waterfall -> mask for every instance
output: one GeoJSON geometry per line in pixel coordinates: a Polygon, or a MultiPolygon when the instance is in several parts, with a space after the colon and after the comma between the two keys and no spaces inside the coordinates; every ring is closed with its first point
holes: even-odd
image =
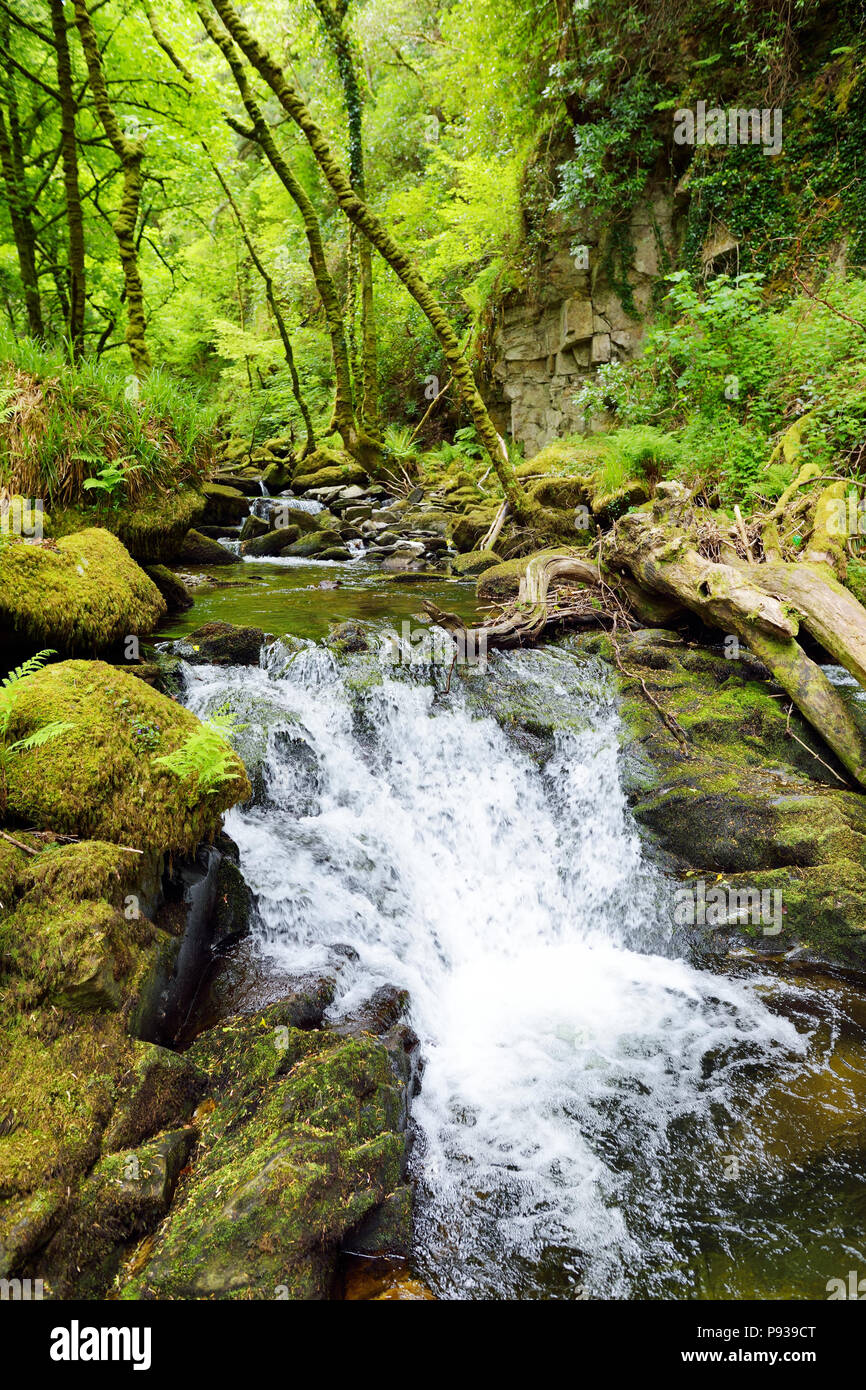
{"type": "Polygon", "coordinates": [[[679,955],[669,920],[670,883],[643,855],[618,779],[618,713],[602,667],[562,649],[494,655],[487,667],[455,679],[446,697],[442,671],[394,667],[368,653],[342,662],[312,643],[293,656],[277,643],[263,670],[188,668],[188,702],[202,716],[228,701],[246,725],[238,746],[261,777],[255,804],[230,812],[226,828],[240,845],[243,869],[257,896],[256,940],[263,957],[294,971],[327,969],[338,977],[336,1017],[354,1008],[383,982],[407,987],[423,1060],[420,1094],[414,1099],[417,1265],[442,1297],[675,1295],[689,1237],[673,1225],[672,1206],[692,1204],[710,1221],[732,1129],[759,1094],[759,1080],[742,1081],[759,1056],[776,1076],[801,1063],[807,1044],[802,1031],[766,1003],[767,978],[735,979],[697,969],[679,955]],[[527,732],[508,715],[532,707],[549,713],[552,727],[527,732]]]}

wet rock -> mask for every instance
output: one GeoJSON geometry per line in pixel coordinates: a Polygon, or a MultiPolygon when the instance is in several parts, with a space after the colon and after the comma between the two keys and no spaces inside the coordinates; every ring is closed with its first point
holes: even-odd
{"type": "Polygon", "coordinates": [[[260,628],[239,626],[219,621],[212,621],[197,628],[186,637],[171,644],[168,650],[193,665],[260,665],[261,648],[269,638],[260,628]]]}
{"type": "Polygon", "coordinates": [[[240,557],[219,544],[216,540],[206,537],[192,528],[186,535],[178,553],[178,558],[182,563],[207,566],[236,564],[241,562],[240,557]]]}
{"type": "Polygon", "coordinates": [[[226,487],[242,494],[248,498],[255,498],[261,495],[260,481],[257,476],[250,477],[231,473],[217,473],[212,480],[212,484],[226,487]]]}
{"type": "Polygon", "coordinates": [[[172,611],[184,611],[192,607],[194,600],[181,579],[170,570],[163,566],[154,565],[146,568],[146,572],[156,585],[166,602],[168,609],[172,611]]]}
{"type": "Polygon", "coordinates": [[[250,513],[246,518],[240,530],[239,537],[242,543],[246,541],[260,538],[270,532],[268,522],[254,513],[250,513]]]}
{"type": "Polygon", "coordinates": [[[288,546],[297,541],[301,535],[301,528],[295,524],[290,524],[257,537],[243,541],[241,547],[241,554],[260,557],[277,556],[288,546]]]}
{"type": "Polygon", "coordinates": [[[234,1018],[197,1040],[188,1055],[211,1079],[213,1104],[202,1117],[201,1136],[195,1163],[144,1265],[125,1282],[121,1298],[170,1298],[324,1299],[331,1295],[343,1242],[377,1206],[405,1184],[406,1136],[406,1084],[385,1044],[373,1037],[348,1038],[328,1030],[293,1027],[291,1009],[278,1004],[259,1014],[234,1018]]]}
{"type": "Polygon", "coordinates": [[[324,640],[324,645],[339,653],[365,652],[370,650],[371,640],[372,635],[369,629],[355,619],[334,625],[324,640]]]}
{"type": "MultiPolygon", "coordinates": [[[[709,944],[722,951],[742,945],[772,954],[804,950],[810,959],[866,969],[866,809],[862,795],[841,786],[832,769],[844,776],[833,755],[794,711],[792,715],[746,653],[743,663],[684,640],[678,633],[646,630],[619,638],[621,665],[639,675],[654,698],[679,724],[687,740],[685,747],[644,697],[638,681],[623,680],[622,713],[625,727],[621,777],[636,819],[680,869],[695,869],[737,889],[780,887],[785,907],[782,932],[765,935],[760,925],[737,927],[717,933],[709,944]]],[[[578,640],[580,650],[607,653],[610,639],[597,633],[578,640]]]]}
{"type": "Polygon", "coordinates": [[[341,562],[345,562],[351,559],[351,552],[343,546],[332,546],[318,553],[318,558],[324,561],[341,562]]]}
{"type": "Polygon", "coordinates": [[[234,488],[214,483],[204,483],[201,489],[206,504],[203,520],[210,525],[240,525],[249,513],[249,500],[243,493],[234,488]]]}
{"type": "Polygon", "coordinates": [[[313,532],[289,545],[281,552],[287,556],[303,558],[318,556],[323,551],[340,546],[340,537],[337,531],[326,529],[319,531],[313,532]]]}

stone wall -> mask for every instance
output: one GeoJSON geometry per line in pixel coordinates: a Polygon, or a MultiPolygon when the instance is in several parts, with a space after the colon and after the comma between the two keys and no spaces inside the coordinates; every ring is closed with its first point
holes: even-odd
{"type": "Polygon", "coordinates": [[[637,207],[631,221],[632,263],[628,276],[637,317],[628,314],[604,267],[606,231],[562,230],[553,238],[534,292],[508,295],[500,308],[493,338],[493,371],[495,386],[491,404],[499,426],[523,444],[528,458],[556,437],[592,429],[592,422],[585,422],[573,399],[577,389],[602,363],[627,359],[638,351],[652,301],[652,286],[667,264],[676,265],[676,235],[673,197],[661,191],[637,207]],[[573,248],[584,245],[588,255],[571,255],[573,248]]]}

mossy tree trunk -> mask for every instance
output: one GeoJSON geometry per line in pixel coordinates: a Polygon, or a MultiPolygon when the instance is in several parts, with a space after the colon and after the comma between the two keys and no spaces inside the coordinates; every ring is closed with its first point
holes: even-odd
{"type": "Polygon", "coordinates": [[[292,383],[293,392],[304,422],[306,437],[305,446],[301,456],[305,457],[316,449],[315,435],[311,417],[301,387],[289,333],[277,299],[273,281],[258,254],[230,188],[219,168],[210,156],[206,145],[202,142],[211,161],[211,165],[231,208],[253,264],[263,282],[267,302],[277,325],[292,383]]]}
{"type": "Polygon", "coordinates": [[[63,0],[50,0],[52,27],[56,57],[57,87],[60,100],[61,146],[68,239],[68,307],[67,330],[73,356],[77,360],[83,353],[86,294],[85,240],[83,211],[80,188],[76,128],[77,103],[73,87],[71,62],[63,0]]]}
{"type": "MultiPolygon", "coordinates": [[[[24,297],[29,334],[40,341],[45,335],[36,259],[36,239],[25,176],[19,116],[14,77],[10,69],[4,64],[2,86],[3,103],[0,107],[0,163],[24,297]]],[[[0,48],[9,51],[10,39],[8,20],[4,15],[0,21],[0,48]]]]}
{"type": "Polygon", "coordinates": [[[308,244],[310,266],[325,316],[330,341],[335,380],[335,397],[332,427],[338,431],[346,449],[362,466],[375,470],[382,455],[377,442],[365,434],[357,425],[345,325],[336,286],[327,265],[320,223],[312,202],[277,145],[260,107],[253,94],[241,59],[228,35],[220,29],[203,5],[197,5],[197,11],[209,36],[222,52],[234,77],[243,104],[252,123],[252,131],[244,131],[228,116],[232,128],[255,139],[300,212],[308,244]]]}
{"type": "Polygon", "coordinates": [[[316,159],[345,214],[381,254],[418,304],[430,323],[439,341],[455,382],[472,417],[482,443],[517,518],[526,517],[532,509],[478,390],[471,368],[461,349],[457,335],[430,288],[409,255],[402,249],[382,222],[353,188],[302,98],[287,79],[283,70],[258,43],[243,23],[229,0],[211,0],[211,4],[239,47],[304,134],[316,159]]]}
{"type": "MultiPolygon", "coordinates": [[[[363,105],[351,35],[348,28],[348,0],[314,0],[324,28],[333,49],[343,91],[348,126],[349,177],[352,188],[362,201],[366,196],[363,139],[363,105]]],[[[379,431],[377,341],[375,318],[371,243],[364,235],[358,236],[354,224],[350,224],[351,236],[349,252],[352,261],[357,250],[360,284],[361,336],[360,390],[356,379],[356,392],[359,414],[363,427],[373,435],[379,431]]],[[[350,312],[354,315],[354,275],[351,279],[350,312]]]]}
{"type": "Polygon", "coordinates": [[[142,141],[131,138],[124,133],[110,100],[98,42],[85,0],[74,0],[75,19],[82,45],[95,107],[107,136],[121,165],[123,176],[122,195],[113,225],[123,273],[126,308],[126,340],[136,375],[145,376],[151,366],[146,337],[146,321],[142,283],[139,269],[136,231],[141,199],[144,146],[142,141]]]}

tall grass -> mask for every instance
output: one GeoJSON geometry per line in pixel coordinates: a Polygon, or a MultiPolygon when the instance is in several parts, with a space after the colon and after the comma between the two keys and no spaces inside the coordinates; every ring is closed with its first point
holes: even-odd
{"type": "Polygon", "coordinates": [[[0,330],[0,487],[24,496],[41,497],[50,505],[69,506],[91,498],[83,484],[107,464],[119,465],[126,472],[125,498],[133,503],[154,490],[166,491],[201,479],[212,467],[214,410],[194,391],[157,367],[141,382],[109,363],[88,358],[73,366],[61,348],[44,346],[0,330]]]}

